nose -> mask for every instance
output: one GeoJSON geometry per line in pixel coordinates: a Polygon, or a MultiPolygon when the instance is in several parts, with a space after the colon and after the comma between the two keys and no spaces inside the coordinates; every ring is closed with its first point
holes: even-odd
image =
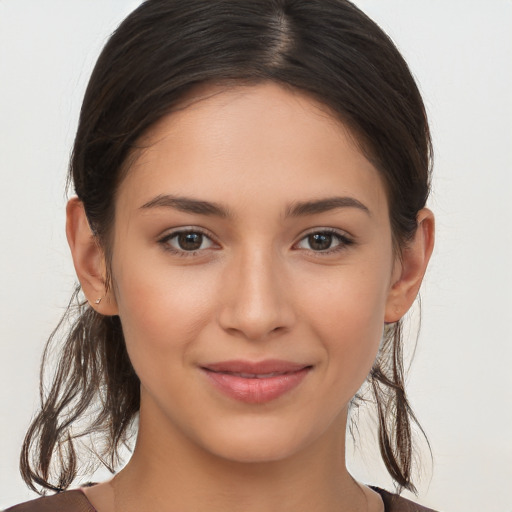
{"type": "Polygon", "coordinates": [[[283,264],[272,251],[252,251],[248,251],[230,264],[222,284],[221,299],[221,308],[219,316],[219,322],[222,328],[231,334],[255,341],[265,339],[273,334],[286,332],[291,328],[295,319],[294,309],[287,292],[287,278],[283,269],[283,264]]]}

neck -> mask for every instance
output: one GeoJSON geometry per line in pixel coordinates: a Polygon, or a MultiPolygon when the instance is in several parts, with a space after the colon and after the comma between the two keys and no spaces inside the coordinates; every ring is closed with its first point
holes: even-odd
{"type": "MultiPolygon", "coordinates": [[[[318,512],[365,511],[367,507],[365,494],[347,471],[345,464],[345,438],[346,414],[334,421],[325,434],[303,450],[283,459],[263,462],[241,462],[224,459],[204,450],[190,439],[161,422],[148,421],[141,407],[138,438],[135,451],[129,463],[115,478],[116,509],[128,512],[139,510],[158,510],[162,512],[209,510],[256,512],[266,511],[297,512],[314,510],[318,512]]],[[[154,414],[146,416],[154,419],[154,414]]]]}

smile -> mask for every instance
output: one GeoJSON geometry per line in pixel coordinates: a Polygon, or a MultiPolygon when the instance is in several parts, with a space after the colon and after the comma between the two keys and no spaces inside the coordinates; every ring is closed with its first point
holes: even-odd
{"type": "Polygon", "coordinates": [[[255,363],[246,361],[230,361],[206,365],[201,368],[214,388],[232,399],[251,404],[260,404],[274,400],[297,387],[311,370],[313,366],[276,360],[269,360],[255,363]]]}
{"type": "Polygon", "coordinates": [[[244,378],[255,379],[262,379],[274,377],[288,374],[286,373],[276,373],[276,372],[264,374],[239,373],[227,372],[221,372],[223,373],[240,377],[244,378]]]}

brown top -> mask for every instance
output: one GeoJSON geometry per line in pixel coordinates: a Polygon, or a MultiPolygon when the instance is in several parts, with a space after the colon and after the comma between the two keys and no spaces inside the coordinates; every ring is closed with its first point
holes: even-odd
{"type": "MultiPolygon", "coordinates": [[[[72,490],[46,497],[40,498],[17,505],[6,510],[3,512],[97,512],[81,490],[72,490]]],[[[379,493],[383,500],[385,507],[385,512],[436,512],[431,509],[424,507],[404,498],[373,486],[372,489],[379,493]]]]}
{"type": "Polygon", "coordinates": [[[6,510],[3,512],[97,512],[81,490],[71,490],[50,496],[39,498],[17,505],[6,510]]]}
{"type": "Polygon", "coordinates": [[[396,494],[394,494],[374,486],[370,486],[373,490],[379,493],[384,503],[385,508],[385,512],[435,512],[434,510],[420,505],[415,503],[396,494]]]}

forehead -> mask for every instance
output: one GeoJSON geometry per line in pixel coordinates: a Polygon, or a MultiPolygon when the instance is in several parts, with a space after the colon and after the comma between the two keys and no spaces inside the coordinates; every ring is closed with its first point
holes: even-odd
{"type": "Polygon", "coordinates": [[[242,205],[249,198],[259,198],[260,202],[283,201],[291,202],[332,195],[356,195],[359,200],[373,204],[375,208],[387,208],[383,184],[380,175],[360,150],[356,141],[346,126],[323,105],[304,93],[269,82],[259,84],[229,87],[210,85],[196,88],[183,98],[179,106],[152,127],[140,143],[129,170],[117,196],[130,202],[142,204],[153,196],[165,193],[198,196],[202,199],[242,205]]]}

